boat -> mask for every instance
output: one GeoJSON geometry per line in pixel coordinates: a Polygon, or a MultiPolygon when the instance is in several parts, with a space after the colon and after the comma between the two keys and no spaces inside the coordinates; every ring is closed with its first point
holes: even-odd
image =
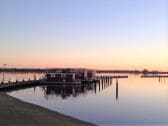
{"type": "Polygon", "coordinates": [[[77,84],[90,83],[95,82],[95,71],[91,70],[81,70],[67,69],[63,69],[58,71],[53,72],[53,71],[51,72],[47,72],[45,76],[46,82],[48,84],[66,84],[70,85],[77,84]]]}

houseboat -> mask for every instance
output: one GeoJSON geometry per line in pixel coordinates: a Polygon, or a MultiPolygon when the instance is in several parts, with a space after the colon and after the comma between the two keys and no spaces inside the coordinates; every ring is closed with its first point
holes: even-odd
{"type": "Polygon", "coordinates": [[[62,69],[64,70],[53,72],[54,71],[50,72],[47,72],[46,75],[46,83],[51,84],[78,84],[91,82],[95,81],[95,71],[91,70],[82,70],[66,69],[62,69]]]}

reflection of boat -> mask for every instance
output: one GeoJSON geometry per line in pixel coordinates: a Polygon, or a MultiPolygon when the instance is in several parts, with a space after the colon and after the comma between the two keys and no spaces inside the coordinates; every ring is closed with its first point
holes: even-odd
{"type": "Polygon", "coordinates": [[[76,84],[87,83],[91,83],[96,82],[95,75],[95,71],[91,70],[84,70],[86,69],[82,70],[68,69],[63,69],[63,70],[52,72],[50,72],[46,73],[46,83],[49,84],[69,84],[67,85],[76,84]]]}
{"type": "Polygon", "coordinates": [[[48,95],[52,95],[61,96],[63,98],[70,97],[68,96],[76,97],[81,94],[85,94],[89,91],[94,91],[96,87],[96,86],[95,82],[94,84],[89,84],[85,85],[87,84],[83,85],[85,84],[79,85],[71,85],[67,86],[59,85],[61,86],[49,85],[43,86],[43,89],[45,92],[46,97],[48,97],[48,95]]]}
{"type": "Polygon", "coordinates": [[[86,95],[88,93],[93,93],[97,94],[96,93],[104,90],[108,87],[112,85],[112,80],[110,79],[109,81],[105,81],[101,80],[100,82],[92,83],[89,84],[89,83],[77,85],[70,84],[68,85],[54,85],[46,84],[48,85],[43,85],[42,88],[44,91],[44,96],[47,100],[50,96],[62,97],[63,99],[69,97],[76,97],[82,95],[86,95]]]}

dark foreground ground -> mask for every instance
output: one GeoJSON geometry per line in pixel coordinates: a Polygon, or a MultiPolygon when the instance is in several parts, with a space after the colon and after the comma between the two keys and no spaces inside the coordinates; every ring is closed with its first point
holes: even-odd
{"type": "Polygon", "coordinates": [[[49,110],[36,105],[31,104],[23,102],[19,100],[7,95],[3,93],[0,93],[0,126],[93,126],[95,125],[85,122],[81,121],[71,117],[55,112],[49,110]]]}

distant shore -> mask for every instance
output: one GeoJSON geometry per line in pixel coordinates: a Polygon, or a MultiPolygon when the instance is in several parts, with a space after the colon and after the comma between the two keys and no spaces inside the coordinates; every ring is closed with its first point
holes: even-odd
{"type": "MultiPolygon", "coordinates": [[[[43,73],[51,71],[55,71],[65,69],[85,69],[83,68],[48,68],[44,69],[38,68],[7,68],[3,69],[5,68],[0,68],[0,72],[32,72],[43,73]]],[[[120,73],[135,74],[168,74],[168,71],[164,71],[150,70],[145,69],[143,70],[94,70],[98,73],[120,73]]]]}
{"type": "Polygon", "coordinates": [[[2,93],[0,93],[0,125],[3,126],[95,126],[95,125],[90,123],[79,120],[72,117],[67,116],[59,113],[58,112],[54,112],[36,105],[35,105],[28,103],[22,101],[12,97],[6,94],[2,93]]]}

